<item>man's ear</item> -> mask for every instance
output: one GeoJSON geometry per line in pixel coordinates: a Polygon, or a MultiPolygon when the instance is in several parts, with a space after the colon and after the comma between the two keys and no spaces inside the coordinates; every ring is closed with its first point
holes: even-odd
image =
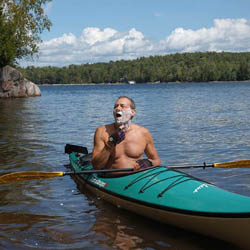
{"type": "Polygon", "coordinates": [[[136,113],[136,110],[135,109],[131,109],[132,115],[131,121],[136,113]]]}

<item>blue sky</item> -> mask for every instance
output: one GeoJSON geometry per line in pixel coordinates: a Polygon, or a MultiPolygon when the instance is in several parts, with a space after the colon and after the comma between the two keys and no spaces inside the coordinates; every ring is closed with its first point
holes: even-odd
{"type": "Polygon", "coordinates": [[[172,53],[177,53],[203,51],[250,51],[250,0],[173,0],[96,0],[54,0],[45,7],[46,13],[53,24],[49,32],[44,32],[41,36],[43,42],[40,47],[39,58],[32,61],[28,60],[21,62],[22,66],[32,65],[37,66],[63,66],[71,64],[75,64],[113,61],[123,59],[133,59],[144,56],[157,55],[164,55],[172,53]]]}

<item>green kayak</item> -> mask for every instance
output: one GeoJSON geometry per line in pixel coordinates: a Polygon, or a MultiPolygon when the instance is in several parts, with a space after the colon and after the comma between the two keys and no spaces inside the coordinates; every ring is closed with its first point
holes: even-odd
{"type": "MultiPolygon", "coordinates": [[[[237,194],[221,189],[212,184],[194,177],[183,172],[162,166],[158,166],[131,173],[113,174],[100,174],[94,173],[78,174],[72,175],[75,181],[105,200],[117,206],[161,222],[176,226],[180,228],[220,239],[234,244],[241,247],[249,249],[250,245],[250,197],[237,194]]],[[[93,169],[90,162],[91,155],[85,155],[73,152],[69,152],[71,168],[76,172],[93,169]]]]}

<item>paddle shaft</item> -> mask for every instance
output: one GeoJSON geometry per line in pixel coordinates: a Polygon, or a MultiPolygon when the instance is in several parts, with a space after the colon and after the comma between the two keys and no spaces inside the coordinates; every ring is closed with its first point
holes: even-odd
{"type": "Polygon", "coordinates": [[[250,160],[239,160],[237,161],[225,162],[209,164],[208,166],[205,162],[203,165],[199,165],[179,166],[169,166],[169,168],[176,168],[174,169],[182,168],[180,169],[187,168],[202,168],[204,169],[208,167],[223,168],[250,168],[250,160]]]}
{"type": "MultiPolygon", "coordinates": [[[[52,178],[58,176],[72,175],[81,174],[107,173],[120,172],[131,172],[135,170],[132,168],[126,168],[124,169],[108,169],[94,170],[96,169],[79,171],[67,172],[61,172],[63,171],[53,172],[27,171],[12,173],[0,176],[0,183],[4,183],[10,181],[16,181],[36,179],[47,178],[52,178]]],[[[229,168],[249,168],[250,166],[250,160],[242,160],[238,161],[221,163],[217,163],[206,165],[205,163],[202,165],[192,165],[186,166],[188,165],[178,166],[167,166],[167,168],[177,169],[194,168],[202,168],[204,169],[208,167],[229,168]]]]}
{"type": "Polygon", "coordinates": [[[180,169],[196,168],[201,168],[205,169],[206,168],[215,167],[215,165],[213,164],[206,165],[204,162],[204,165],[191,165],[175,166],[167,166],[167,168],[180,169]]]}
{"type": "Polygon", "coordinates": [[[101,173],[108,173],[119,172],[123,172],[134,171],[134,169],[132,168],[126,168],[122,169],[109,169],[93,170],[87,170],[79,171],[67,172],[63,172],[63,175],[69,175],[82,174],[86,174],[101,173]]]}

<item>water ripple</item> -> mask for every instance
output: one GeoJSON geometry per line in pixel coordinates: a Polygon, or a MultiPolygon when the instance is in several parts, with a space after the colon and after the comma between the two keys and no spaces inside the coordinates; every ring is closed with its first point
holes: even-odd
{"type": "MultiPolygon", "coordinates": [[[[133,85],[41,86],[42,96],[38,98],[0,100],[0,161],[1,173],[26,170],[65,171],[64,165],[68,163],[68,157],[63,153],[65,143],[87,146],[91,150],[93,146],[93,137],[96,127],[113,121],[112,111],[114,102],[118,96],[127,95],[135,99],[137,106],[137,113],[133,121],[147,127],[153,135],[155,144],[163,163],[168,165],[199,164],[245,159],[249,159],[250,145],[250,83],[188,83],[184,84],[159,84],[151,85],[139,84],[133,85]]],[[[175,248],[182,249],[210,249],[215,248],[230,249],[223,244],[171,228],[157,224],[113,207],[82,189],[81,194],[72,179],[67,176],[52,179],[25,181],[17,183],[7,183],[0,186],[0,249],[81,249],[85,248],[104,249],[124,249],[125,245],[132,248],[149,249],[175,248]]],[[[250,196],[249,169],[208,169],[186,169],[190,174],[206,180],[230,191],[250,196]]]]}

